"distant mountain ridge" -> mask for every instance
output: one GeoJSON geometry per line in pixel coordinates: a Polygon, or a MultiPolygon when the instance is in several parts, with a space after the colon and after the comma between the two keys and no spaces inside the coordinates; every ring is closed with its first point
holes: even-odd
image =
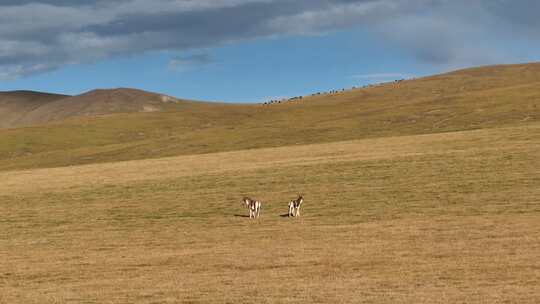
{"type": "Polygon", "coordinates": [[[96,116],[125,113],[152,112],[162,111],[166,106],[182,101],[176,98],[161,94],[153,93],[135,89],[119,88],[117,89],[102,89],[94,90],[75,96],[28,91],[22,91],[0,92],[0,128],[10,128],[36,125],[83,116],[96,116]]]}

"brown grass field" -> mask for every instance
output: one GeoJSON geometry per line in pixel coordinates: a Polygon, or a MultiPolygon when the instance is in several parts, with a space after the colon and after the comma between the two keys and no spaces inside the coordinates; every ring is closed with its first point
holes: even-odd
{"type": "Polygon", "coordinates": [[[0,303],[540,303],[540,123],[530,121],[514,125],[434,134],[395,136],[171,157],[167,158],[0,172],[0,303]],[[239,202],[242,195],[252,195],[264,201],[261,219],[249,220],[239,202]],[[280,216],[287,213],[287,201],[299,193],[306,195],[303,217],[293,219],[280,216]]]}

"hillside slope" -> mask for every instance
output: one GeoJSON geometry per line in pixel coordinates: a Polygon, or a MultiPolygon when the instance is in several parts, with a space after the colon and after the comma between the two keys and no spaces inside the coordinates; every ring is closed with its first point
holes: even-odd
{"type": "Polygon", "coordinates": [[[164,111],[181,100],[169,96],[133,89],[119,88],[121,89],[95,90],[76,96],[57,95],[41,93],[15,92],[0,94],[0,120],[4,122],[1,127],[17,127],[38,125],[83,116],[98,116],[125,113],[154,112],[164,111]],[[17,119],[4,119],[4,117],[13,117],[17,119]],[[5,109],[1,111],[3,104],[5,109]]]}
{"type": "Polygon", "coordinates": [[[380,137],[422,134],[533,124],[540,121],[540,64],[526,64],[475,68],[441,75],[332,94],[304,98],[298,101],[272,105],[246,105],[182,102],[158,112],[148,112],[92,117],[77,117],[42,126],[19,129],[0,130],[0,170],[71,165],[224,151],[380,137]]]}
{"type": "Polygon", "coordinates": [[[53,94],[29,91],[13,91],[9,92],[0,92],[0,128],[4,128],[22,125],[26,115],[34,110],[58,100],[69,97],[65,95],[53,94]]]}

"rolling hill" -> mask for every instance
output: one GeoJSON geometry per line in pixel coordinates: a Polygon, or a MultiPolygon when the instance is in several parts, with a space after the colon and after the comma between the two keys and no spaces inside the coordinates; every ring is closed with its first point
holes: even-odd
{"type": "Polygon", "coordinates": [[[331,94],[313,96],[285,103],[270,105],[254,104],[250,105],[192,102],[163,103],[162,95],[133,90],[102,90],[50,102],[26,115],[33,121],[50,122],[37,126],[0,130],[0,170],[42,167],[50,167],[214,152],[381,137],[423,134],[512,126],[534,123],[540,121],[540,63],[532,64],[491,66],[463,70],[445,74],[331,94]]]}
{"type": "Polygon", "coordinates": [[[0,128],[5,128],[24,125],[25,121],[25,115],[39,108],[58,100],[69,97],[65,95],[53,94],[29,91],[12,91],[10,92],[0,92],[0,128]]]}
{"type": "Polygon", "coordinates": [[[36,92],[18,91],[0,93],[0,127],[7,128],[40,125],[76,117],[91,116],[99,116],[123,113],[156,112],[165,110],[173,104],[180,102],[180,100],[169,96],[135,89],[119,88],[121,89],[93,90],[77,96],[69,96],[36,92]]]}

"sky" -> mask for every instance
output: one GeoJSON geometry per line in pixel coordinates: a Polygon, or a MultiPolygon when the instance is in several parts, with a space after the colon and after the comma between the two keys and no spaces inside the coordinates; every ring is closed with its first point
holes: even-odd
{"type": "Polygon", "coordinates": [[[540,1],[530,0],[151,0],[0,0],[0,91],[17,90],[33,90],[76,95],[97,88],[129,87],[167,94],[175,97],[209,101],[258,102],[405,78],[419,77],[472,66],[540,61],[540,1]]]}

